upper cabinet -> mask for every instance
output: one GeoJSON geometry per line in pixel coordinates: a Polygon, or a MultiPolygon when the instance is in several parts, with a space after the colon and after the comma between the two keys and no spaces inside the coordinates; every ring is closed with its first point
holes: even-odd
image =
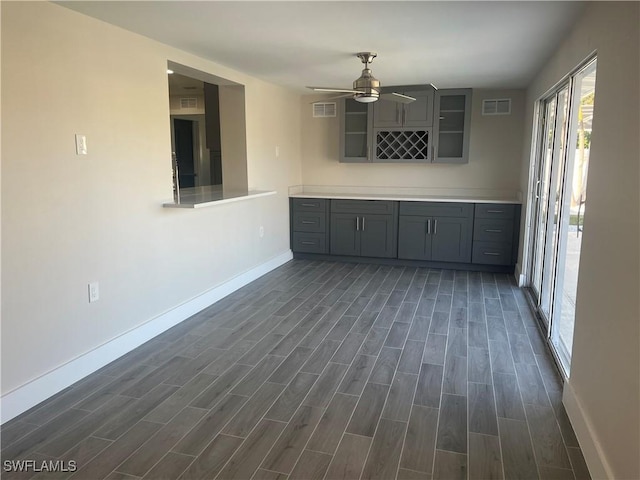
{"type": "Polygon", "coordinates": [[[370,162],[370,157],[373,114],[373,104],[369,103],[361,103],[351,99],[344,99],[339,103],[340,107],[340,161],[353,163],[370,162]]]}
{"type": "Polygon", "coordinates": [[[399,87],[395,86],[384,89],[382,94],[394,92],[413,97],[417,100],[407,104],[381,98],[373,104],[373,131],[372,162],[388,163],[393,162],[402,162],[429,163],[431,159],[431,137],[432,133],[434,90],[431,86],[415,86],[399,87]]]}
{"type": "Polygon", "coordinates": [[[414,102],[408,104],[382,99],[372,103],[360,103],[350,98],[339,101],[340,123],[340,161],[351,163],[373,162],[382,163],[468,163],[468,153],[471,107],[471,89],[443,90],[436,91],[430,86],[413,85],[404,87],[388,87],[382,93],[398,92],[416,98],[414,102]]]}
{"type": "Polygon", "coordinates": [[[435,95],[435,111],[433,139],[434,153],[432,163],[469,163],[469,142],[471,111],[471,89],[458,89],[456,90],[438,90],[435,95]]]}
{"type": "Polygon", "coordinates": [[[392,87],[392,91],[416,98],[414,102],[408,104],[404,104],[390,100],[381,99],[373,104],[373,109],[374,115],[373,124],[374,128],[398,128],[409,127],[424,128],[432,126],[433,120],[433,111],[434,91],[431,87],[421,90],[404,89],[400,87],[392,87]]]}

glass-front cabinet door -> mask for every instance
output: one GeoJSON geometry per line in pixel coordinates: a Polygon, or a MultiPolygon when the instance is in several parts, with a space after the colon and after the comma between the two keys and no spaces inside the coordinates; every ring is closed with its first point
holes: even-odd
{"type": "Polygon", "coordinates": [[[340,161],[352,163],[371,162],[371,143],[370,132],[372,131],[373,113],[371,103],[364,103],[358,102],[351,98],[347,98],[340,101],[340,161]]]}

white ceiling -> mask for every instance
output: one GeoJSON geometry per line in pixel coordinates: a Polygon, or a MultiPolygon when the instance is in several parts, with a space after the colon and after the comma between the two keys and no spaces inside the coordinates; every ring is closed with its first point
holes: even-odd
{"type": "Polygon", "coordinates": [[[348,88],[364,67],[354,55],[358,51],[373,51],[379,54],[370,67],[383,86],[432,83],[439,88],[467,87],[480,88],[524,88],[566,35],[584,7],[584,3],[575,1],[564,2],[404,1],[286,1],[282,2],[262,1],[71,1],[59,3],[67,7],[273,83],[304,91],[305,84],[348,88]]]}

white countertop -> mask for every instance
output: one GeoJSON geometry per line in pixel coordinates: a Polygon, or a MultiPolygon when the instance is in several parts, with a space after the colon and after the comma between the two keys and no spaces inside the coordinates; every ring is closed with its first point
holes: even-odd
{"type": "Polygon", "coordinates": [[[361,187],[353,188],[354,191],[349,191],[349,187],[333,187],[323,186],[319,187],[303,186],[289,187],[289,196],[293,198],[314,198],[337,199],[371,200],[411,201],[434,202],[488,203],[503,204],[521,204],[522,202],[519,192],[499,191],[494,191],[478,189],[469,190],[459,189],[454,191],[443,189],[432,189],[398,188],[394,189],[361,187]]]}
{"type": "Polygon", "coordinates": [[[191,209],[208,207],[266,196],[277,194],[276,191],[266,191],[252,190],[245,192],[230,192],[212,188],[201,187],[192,189],[182,189],[180,193],[180,203],[172,202],[167,202],[163,204],[163,208],[174,208],[191,209]]]}

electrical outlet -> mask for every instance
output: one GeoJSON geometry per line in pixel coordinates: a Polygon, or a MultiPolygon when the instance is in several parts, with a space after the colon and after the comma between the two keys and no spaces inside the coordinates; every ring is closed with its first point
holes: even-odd
{"type": "Polygon", "coordinates": [[[275,147],[275,157],[278,158],[279,158],[280,154],[280,147],[281,146],[277,145],[275,147]]]}
{"type": "Polygon", "coordinates": [[[265,227],[261,226],[259,228],[259,236],[260,238],[264,237],[264,228],[265,227]]]}
{"type": "Polygon", "coordinates": [[[91,282],[93,283],[89,283],[88,287],[89,303],[91,303],[95,302],[99,300],[99,283],[97,282],[91,282]]]}

